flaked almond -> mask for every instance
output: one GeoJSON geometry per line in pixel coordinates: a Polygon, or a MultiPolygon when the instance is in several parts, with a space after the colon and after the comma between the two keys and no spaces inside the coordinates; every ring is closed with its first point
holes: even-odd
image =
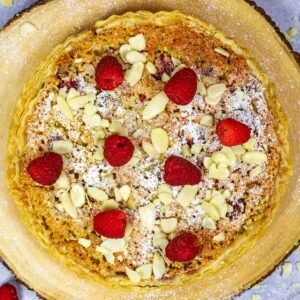
{"type": "Polygon", "coordinates": [[[220,47],[218,47],[214,49],[214,51],[222,55],[222,56],[229,57],[230,55],[226,50],[220,47]]]}
{"type": "Polygon", "coordinates": [[[123,129],[122,125],[120,123],[113,121],[112,122],[108,128],[108,130],[112,133],[122,133],[123,129]]]}
{"type": "Polygon", "coordinates": [[[230,173],[227,167],[221,166],[217,166],[214,162],[209,168],[209,178],[217,179],[219,180],[223,180],[227,179],[230,175],[230,173]]]}
{"type": "Polygon", "coordinates": [[[252,179],[261,174],[262,172],[262,168],[259,166],[258,166],[254,168],[250,171],[250,175],[249,173],[251,179],[252,179]]]}
{"type": "Polygon", "coordinates": [[[154,147],[159,153],[164,153],[167,151],[169,144],[169,138],[167,133],[164,129],[160,128],[156,128],[152,130],[151,135],[151,140],[154,147]]]}
{"type": "Polygon", "coordinates": [[[153,270],[154,278],[157,279],[161,279],[165,273],[166,271],[165,262],[164,260],[159,253],[155,253],[153,259],[153,270]]]}
{"type": "Polygon", "coordinates": [[[166,233],[170,233],[176,230],[178,221],[176,218],[168,218],[166,219],[161,219],[161,225],[162,231],[166,233]]]}
{"type": "Polygon", "coordinates": [[[213,117],[210,115],[205,115],[201,118],[200,123],[202,125],[208,127],[212,127],[214,123],[213,117]]]}
{"type": "Polygon", "coordinates": [[[229,199],[231,195],[231,192],[228,190],[224,190],[222,194],[225,199],[229,199]]]}
{"type": "MultiPolygon", "coordinates": [[[[80,94],[76,89],[72,88],[68,91],[68,92],[66,96],[67,103],[70,99],[71,99],[75,97],[80,96],[80,94]]],[[[62,88],[60,91],[61,94],[62,90],[62,88]]]]}
{"type": "Polygon", "coordinates": [[[127,53],[131,51],[132,49],[130,45],[128,44],[124,44],[119,48],[119,52],[121,57],[124,62],[127,62],[126,57],[127,53]]]}
{"type": "Polygon", "coordinates": [[[180,205],[184,207],[185,208],[189,206],[190,204],[194,199],[198,191],[198,187],[196,186],[187,185],[183,187],[179,193],[176,199],[180,205]]]}
{"type": "Polygon", "coordinates": [[[154,235],[152,242],[153,246],[154,247],[155,247],[159,248],[164,251],[169,242],[167,238],[165,237],[167,236],[162,236],[158,234],[159,235],[154,235]]]}
{"type": "Polygon", "coordinates": [[[251,164],[255,164],[262,163],[267,161],[267,156],[264,152],[256,151],[249,151],[242,155],[242,160],[244,163],[251,164]]]}
{"type": "Polygon", "coordinates": [[[94,187],[88,187],[87,189],[87,193],[89,197],[91,197],[96,200],[99,201],[103,202],[108,200],[108,195],[104,191],[94,187]]]}
{"type": "Polygon", "coordinates": [[[62,154],[64,154],[71,153],[73,149],[73,145],[72,142],[68,141],[60,140],[56,140],[58,141],[53,141],[52,150],[57,153],[62,154]]]}
{"type": "Polygon", "coordinates": [[[116,187],[114,189],[115,200],[118,202],[122,201],[122,197],[120,191],[120,189],[116,187]]]}
{"type": "Polygon", "coordinates": [[[213,239],[214,241],[218,241],[218,242],[226,240],[225,239],[225,233],[224,232],[220,232],[220,233],[214,236],[213,239]]]}
{"type": "Polygon", "coordinates": [[[203,161],[203,164],[206,169],[209,169],[213,163],[213,159],[212,161],[211,157],[205,157],[203,161]]]}
{"type": "Polygon", "coordinates": [[[131,198],[131,199],[128,200],[126,206],[130,209],[134,209],[136,205],[135,200],[131,198]]]}
{"type": "Polygon", "coordinates": [[[130,37],[128,40],[129,44],[133,50],[141,51],[145,50],[146,46],[146,41],[143,33],[140,33],[133,37],[130,37]]]}
{"type": "Polygon", "coordinates": [[[166,83],[167,82],[170,80],[170,76],[166,73],[164,72],[162,75],[162,79],[161,77],[162,82],[166,83]]]}
{"type": "Polygon", "coordinates": [[[89,248],[91,244],[91,241],[87,239],[83,238],[80,238],[78,241],[79,244],[85,248],[89,248]]]}
{"type": "Polygon", "coordinates": [[[285,278],[289,277],[291,275],[292,271],[292,263],[288,262],[285,262],[281,267],[282,273],[281,271],[281,275],[285,278]]]}
{"type": "Polygon", "coordinates": [[[56,189],[68,189],[70,185],[70,181],[69,178],[64,171],[62,171],[59,178],[58,179],[55,183],[54,185],[56,189]]]}
{"type": "Polygon", "coordinates": [[[77,110],[84,107],[85,105],[86,104],[95,100],[96,97],[94,93],[88,93],[88,94],[80,96],[74,97],[68,100],[68,103],[70,107],[77,110]]]}
{"type": "Polygon", "coordinates": [[[141,62],[134,62],[136,63],[132,64],[131,68],[126,71],[125,75],[125,79],[128,83],[130,86],[134,86],[142,77],[142,76],[144,69],[144,64],[141,62]]]}
{"type": "Polygon", "coordinates": [[[159,159],[160,155],[160,154],[151,143],[150,143],[143,141],[142,143],[142,147],[144,151],[148,154],[148,156],[155,159],[159,159]]]}
{"type": "Polygon", "coordinates": [[[64,193],[60,194],[59,198],[61,202],[63,208],[66,213],[74,219],[75,219],[78,217],[77,210],[72,201],[69,193],[67,192],[62,192],[64,193]]]}
{"type": "Polygon", "coordinates": [[[207,229],[214,230],[216,229],[216,225],[215,222],[212,218],[208,217],[204,217],[202,221],[202,224],[203,228],[207,229]]]}
{"type": "Polygon", "coordinates": [[[223,116],[222,111],[219,111],[215,113],[215,119],[220,120],[222,119],[222,114],[223,116]]]}
{"type": "Polygon", "coordinates": [[[84,114],[88,116],[90,116],[94,115],[97,111],[97,107],[94,105],[90,103],[88,103],[84,105],[84,114]]]}
{"type": "Polygon", "coordinates": [[[93,155],[93,158],[96,160],[103,160],[104,158],[104,151],[102,146],[99,146],[99,147],[95,152],[93,155]]]}
{"type": "Polygon", "coordinates": [[[179,66],[181,64],[181,60],[172,56],[171,59],[174,66],[175,67],[179,66]]]}
{"type": "Polygon", "coordinates": [[[105,140],[106,134],[104,130],[99,130],[95,132],[94,137],[94,143],[97,145],[101,144],[101,142],[104,138],[105,140]]]}
{"type": "Polygon", "coordinates": [[[172,195],[172,192],[170,186],[166,184],[161,184],[158,189],[157,192],[157,194],[164,193],[166,193],[172,195]]]}
{"type": "Polygon", "coordinates": [[[254,138],[249,139],[245,144],[244,142],[243,146],[244,148],[249,151],[254,151],[256,146],[256,139],[254,138]]]}
{"type": "Polygon", "coordinates": [[[211,158],[213,162],[215,162],[217,164],[224,163],[222,164],[227,164],[227,160],[228,162],[226,155],[219,151],[217,151],[213,153],[211,158]]]}
{"type": "Polygon", "coordinates": [[[133,134],[133,138],[137,138],[142,136],[144,132],[144,130],[140,128],[136,130],[133,134]]]}
{"type": "Polygon", "coordinates": [[[131,189],[129,185],[124,185],[120,188],[119,192],[120,190],[120,194],[123,200],[126,201],[129,199],[131,193],[131,189]]]}
{"type": "MultiPolygon", "coordinates": [[[[26,22],[20,25],[20,32],[23,37],[24,37],[33,33],[37,31],[38,31],[38,30],[37,26],[32,23],[28,22],[26,22]]],[[[6,2],[4,3],[8,3],[10,2],[6,2]]]]}
{"type": "Polygon", "coordinates": [[[186,67],[186,65],[185,64],[181,64],[177,66],[172,73],[172,76],[174,76],[174,74],[175,74],[182,69],[186,67]]]}
{"type": "Polygon", "coordinates": [[[181,151],[183,156],[187,157],[191,157],[192,155],[190,147],[188,144],[184,144],[182,147],[181,151]]]}
{"type": "Polygon", "coordinates": [[[173,198],[171,194],[164,192],[159,194],[158,193],[158,198],[160,202],[167,206],[171,204],[173,200],[173,198]]]}
{"type": "Polygon", "coordinates": [[[200,154],[200,153],[202,149],[202,145],[198,144],[193,144],[191,147],[191,152],[193,155],[197,155],[200,154]]]}
{"type": "Polygon", "coordinates": [[[99,126],[106,128],[108,128],[110,125],[109,121],[105,119],[102,119],[99,126]]]}
{"type": "Polygon", "coordinates": [[[97,246],[96,249],[96,251],[101,253],[103,254],[105,258],[108,263],[114,264],[115,258],[113,252],[109,250],[100,246],[97,246]]]}
{"type": "Polygon", "coordinates": [[[214,205],[208,202],[204,201],[202,204],[202,206],[206,214],[207,215],[212,219],[215,221],[219,220],[220,219],[220,215],[218,211],[214,205]]]}
{"type": "Polygon", "coordinates": [[[229,147],[223,147],[220,152],[226,156],[227,160],[226,164],[228,164],[228,165],[233,167],[236,163],[236,156],[233,150],[229,147]]]}
{"type": "Polygon", "coordinates": [[[156,67],[155,66],[152,62],[147,62],[146,64],[146,68],[148,72],[152,75],[155,75],[157,71],[156,67]]]}
{"type": "Polygon", "coordinates": [[[125,270],[126,274],[131,282],[134,284],[136,284],[140,283],[140,282],[142,278],[140,274],[138,272],[128,268],[128,267],[125,266],[125,270]]]}
{"type": "Polygon", "coordinates": [[[115,201],[111,199],[110,200],[104,201],[102,205],[101,204],[101,209],[102,211],[106,211],[116,209],[119,207],[119,203],[118,203],[115,201]]]}
{"type": "Polygon", "coordinates": [[[235,146],[231,147],[231,148],[236,155],[241,155],[245,153],[246,152],[245,148],[241,145],[239,145],[235,146]]]}
{"type": "Polygon", "coordinates": [[[139,208],[139,213],[141,220],[142,225],[148,229],[148,230],[152,230],[154,226],[155,222],[156,214],[155,206],[151,203],[150,204],[140,207],[139,208]]]}
{"type": "Polygon", "coordinates": [[[70,192],[71,199],[75,207],[82,207],[85,203],[85,193],[84,189],[82,185],[78,183],[73,183],[71,187],[70,192]]]}
{"type": "Polygon", "coordinates": [[[207,95],[205,98],[205,102],[210,105],[217,105],[220,101],[224,93],[227,89],[225,84],[215,84],[208,87],[207,91],[207,95]]]}
{"type": "Polygon", "coordinates": [[[197,90],[196,92],[201,95],[204,96],[208,95],[207,94],[207,91],[205,86],[203,82],[199,80],[197,84],[197,90]]]}
{"type": "Polygon", "coordinates": [[[125,250],[125,246],[126,244],[124,238],[116,239],[107,238],[101,243],[100,247],[104,248],[111,251],[112,253],[121,252],[125,250]]]}
{"type": "Polygon", "coordinates": [[[63,97],[59,95],[57,97],[57,103],[60,110],[63,115],[64,115],[71,120],[73,119],[73,115],[72,111],[70,107],[63,97]]]}
{"type": "Polygon", "coordinates": [[[146,264],[141,266],[136,269],[136,272],[140,274],[141,278],[144,280],[150,279],[152,274],[152,266],[153,268],[152,264],[146,264]]]}
{"type": "Polygon", "coordinates": [[[100,115],[96,114],[90,116],[83,114],[82,119],[84,123],[88,126],[94,127],[98,127],[101,126],[102,123],[100,122],[102,121],[100,115]]]}
{"type": "Polygon", "coordinates": [[[160,92],[152,98],[144,109],[142,113],[143,119],[145,120],[149,120],[153,118],[164,111],[169,100],[165,93],[164,92],[160,92]]]}
{"type": "Polygon", "coordinates": [[[127,62],[131,64],[133,64],[137,62],[140,62],[145,63],[146,61],[146,56],[143,54],[139,52],[135,51],[129,51],[126,55],[125,57],[127,62]]]}

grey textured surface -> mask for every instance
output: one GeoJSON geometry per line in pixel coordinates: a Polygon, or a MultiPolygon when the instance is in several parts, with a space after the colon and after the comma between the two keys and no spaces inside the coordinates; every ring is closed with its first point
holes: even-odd
{"type": "MultiPolygon", "coordinates": [[[[274,272],[259,284],[234,299],[237,300],[300,300],[300,252],[298,248],[294,253],[289,256],[274,272]],[[282,266],[286,263],[291,263],[292,269],[291,274],[286,277],[282,276],[282,266]],[[297,262],[299,262],[298,269],[297,266],[297,262]]],[[[292,39],[294,40],[293,47],[295,50],[300,52],[300,0],[257,0],[255,2],[267,12],[276,23],[282,32],[286,32],[291,27],[295,27],[299,29],[299,31],[292,39]]],[[[38,298],[34,292],[30,291],[23,285],[17,282],[9,270],[0,262],[0,285],[7,282],[17,285],[19,295],[21,300],[37,300],[38,298]]],[[[0,28],[11,18],[23,9],[27,8],[36,1],[30,0],[15,0],[14,5],[10,8],[6,8],[0,5],[0,28]]]]}

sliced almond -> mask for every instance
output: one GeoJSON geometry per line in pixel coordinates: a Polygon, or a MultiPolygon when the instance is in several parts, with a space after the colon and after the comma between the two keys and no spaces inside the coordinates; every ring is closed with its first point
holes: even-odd
{"type": "Polygon", "coordinates": [[[78,241],[79,244],[85,248],[89,248],[91,244],[91,241],[87,239],[83,238],[80,238],[78,241]]]}
{"type": "Polygon", "coordinates": [[[94,105],[90,103],[86,103],[88,104],[85,104],[84,109],[84,114],[88,116],[90,116],[94,115],[97,111],[97,107],[94,105]]]}
{"type": "Polygon", "coordinates": [[[214,123],[213,117],[210,115],[204,115],[201,119],[200,124],[207,127],[212,127],[214,123]]]}
{"type": "Polygon", "coordinates": [[[254,138],[249,139],[245,144],[244,142],[243,146],[244,148],[249,151],[254,151],[256,146],[256,139],[254,138]]]}
{"type": "Polygon", "coordinates": [[[149,120],[153,118],[164,111],[169,100],[165,93],[164,92],[160,92],[150,100],[146,107],[144,109],[142,113],[142,114],[144,120],[149,120]]]}
{"type": "Polygon", "coordinates": [[[172,73],[172,76],[174,76],[177,72],[186,67],[186,65],[185,64],[181,64],[177,66],[172,73]]]}
{"type": "Polygon", "coordinates": [[[152,75],[155,75],[157,71],[156,67],[155,66],[152,62],[147,62],[146,64],[146,68],[148,72],[152,75]]]}
{"type": "Polygon", "coordinates": [[[285,262],[281,267],[282,271],[281,275],[285,278],[289,277],[291,275],[292,271],[292,267],[293,267],[291,263],[289,262],[285,262]]]}
{"type": "Polygon", "coordinates": [[[139,208],[139,213],[141,220],[142,225],[147,228],[147,229],[152,230],[154,226],[156,217],[156,212],[155,207],[151,202],[150,204],[140,207],[139,208]]]}
{"type": "Polygon", "coordinates": [[[125,270],[126,274],[131,282],[134,284],[136,284],[140,283],[140,282],[142,278],[140,274],[136,271],[134,271],[130,269],[127,267],[125,267],[125,270]]]}
{"type": "Polygon", "coordinates": [[[161,219],[161,225],[162,231],[166,233],[170,233],[176,230],[178,221],[176,218],[168,218],[166,219],[161,219]]]}
{"type": "Polygon", "coordinates": [[[236,163],[236,156],[233,150],[229,147],[224,147],[221,149],[221,153],[222,153],[226,156],[227,160],[227,163],[228,165],[233,167],[236,163]]]}
{"type": "MultiPolygon", "coordinates": [[[[34,32],[38,31],[38,30],[37,26],[32,23],[28,22],[26,22],[20,25],[20,32],[23,37],[24,37],[28,35],[33,33],[34,32]]],[[[4,3],[10,3],[10,2],[6,0],[4,3]]]]}
{"type": "Polygon", "coordinates": [[[146,46],[146,41],[143,33],[140,33],[133,37],[130,37],[128,40],[129,44],[133,50],[141,51],[145,50],[146,46]]]}
{"type": "Polygon", "coordinates": [[[207,95],[207,91],[205,86],[202,81],[199,80],[197,84],[197,89],[196,93],[197,93],[203,96],[207,95]]]}
{"type": "Polygon", "coordinates": [[[214,236],[213,239],[214,241],[218,241],[218,242],[226,240],[225,239],[225,233],[224,232],[220,232],[220,233],[214,236]]]}
{"type": "Polygon", "coordinates": [[[191,147],[191,152],[193,155],[197,155],[200,154],[200,153],[202,149],[202,145],[198,144],[193,144],[191,147]]]}
{"type": "Polygon", "coordinates": [[[166,184],[161,184],[158,189],[157,192],[157,194],[164,193],[166,193],[172,195],[172,192],[170,186],[169,186],[166,184]]]}
{"type": "Polygon", "coordinates": [[[165,193],[162,193],[158,194],[158,198],[160,202],[167,206],[171,204],[173,200],[173,198],[171,194],[167,193],[163,192],[165,193]]]}
{"type": "Polygon", "coordinates": [[[114,264],[115,258],[113,253],[111,252],[113,251],[107,250],[107,249],[100,246],[97,246],[96,249],[96,251],[101,253],[103,254],[105,258],[108,263],[114,264]]]}
{"type": "Polygon", "coordinates": [[[133,134],[133,138],[137,138],[143,135],[144,131],[144,130],[140,128],[136,130],[133,134]]]}
{"type": "Polygon", "coordinates": [[[170,80],[170,76],[166,73],[165,72],[162,74],[162,78],[161,79],[163,83],[164,81],[164,83],[169,81],[170,80]]]}
{"type": "Polygon", "coordinates": [[[113,133],[121,133],[123,130],[123,128],[121,124],[117,122],[113,121],[108,128],[109,131],[113,133]]]}
{"type": "Polygon", "coordinates": [[[150,143],[143,141],[142,143],[142,147],[144,151],[148,154],[148,156],[155,159],[159,159],[160,155],[160,154],[151,143],[150,143]]]}
{"type": "Polygon", "coordinates": [[[68,141],[60,140],[58,140],[53,142],[52,150],[57,153],[62,154],[64,154],[71,153],[73,149],[73,145],[72,142],[68,141]]]}
{"type": "Polygon", "coordinates": [[[101,206],[101,210],[103,211],[107,211],[111,210],[116,209],[119,207],[119,203],[118,203],[115,201],[110,199],[110,200],[105,201],[101,206]]]}
{"type": "Polygon", "coordinates": [[[211,199],[210,203],[215,206],[215,207],[218,211],[220,215],[220,216],[224,215],[224,209],[226,210],[225,213],[226,215],[227,210],[227,206],[224,196],[220,194],[221,195],[216,196],[211,199]]]}
{"type": "Polygon", "coordinates": [[[118,202],[122,201],[122,197],[120,191],[120,189],[116,187],[114,189],[115,200],[118,202]]]}
{"type": "Polygon", "coordinates": [[[183,187],[176,198],[179,204],[185,208],[189,206],[190,204],[194,199],[198,191],[198,187],[197,185],[195,186],[187,185],[183,187]]]}
{"type": "Polygon", "coordinates": [[[181,151],[183,156],[187,157],[191,157],[192,155],[190,147],[188,144],[184,144],[182,147],[181,151]]]}
{"type": "Polygon", "coordinates": [[[251,164],[255,164],[262,163],[267,161],[267,156],[264,152],[256,151],[249,151],[242,155],[242,160],[244,163],[251,164]]]}
{"type": "Polygon", "coordinates": [[[210,97],[216,98],[217,97],[222,96],[227,89],[226,85],[222,83],[218,84],[216,84],[209,86],[209,88],[207,90],[207,95],[210,97]]]}
{"type": "Polygon", "coordinates": [[[124,238],[116,239],[107,238],[106,240],[101,243],[100,247],[104,248],[108,250],[112,251],[112,253],[121,252],[123,252],[125,248],[125,242],[124,238]]]}
{"type": "Polygon", "coordinates": [[[255,178],[257,176],[262,173],[262,168],[259,166],[256,167],[250,171],[250,175],[249,173],[251,179],[255,178]]]}
{"type": "Polygon", "coordinates": [[[141,62],[137,62],[133,64],[130,69],[127,70],[125,74],[125,79],[128,83],[130,86],[134,86],[142,77],[142,76],[144,69],[144,64],[141,62]]]}
{"type": "Polygon", "coordinates": [[[215,164],[219,164],[221,163],[226,164],[228,160],[227,159],[226,155],[220,152],[221,151],[217,151],[213,153],[211,158],[213,162],[217,163],[215,164]]]}
{"type": "Polygon", "coordinates": [[[146,56],[143,54],[139,52],[135,51],[129,51],[126,55],[125,57],[127,62],[131,64],[133,64],[137,62],[140,62],[145,63],[146,61],[146,56]]]}
{"type": "Polygon", "coordinates": [[[99,130],[95,132],[94,137],[94,142],[97,146],[98,145],[102,142],[99,142],[104,139],[106,135],[106,134],[104,130],[99,130]]]}
{"type": "Polygon", "coordinates": [[[212,197],[212,191],[211,190],[207,190],[205,193],[205,200],[210,201],[212,197]]]}
{"type": "Polygon", "coordinates": [[[58,179],[55,183],[55,185],[54,183],[55,188],[60,189],[68,189],[70,185],[70,181],[68,177],[64,171],[62,171],[59,178],[58,179]]]}
{"type": "Polygon", "coordinates": [[[127,202],[126,206],[130,209],[134,209],[136,205],[135,200],[133,199],[129,199],[127,202]]]}
{"type": "Polygon", "coordinates": [[[143,280],[150,279],[152,274],[152,266],[153,268],[152,264],[146,264],[141,266],[136,269],[136,272],[140,274],[140,275],[143,280]]]}
{"type": "Polygon", "coordinates": [[[131,189],[129,185],[124,185],[120,188],[119,192],[120,190],[120,194],[123,200],[126,201],[129,199],[131,193],[131,189]]]}
{"type": "Polygon", "coordinates": [[[85,193],[84,189],[81,184],[77,183],[73,183],[71,187],[70,192],[71,199],[75,207],[82,207],[85,203],[86,198],[85,197],[85,193]]]}
{"type": "Polygon", "coordinates": [[[204,201],[202,204],[202,206],[206,214],[215,221],[219,220],[220,219],[220,215],[218,211],[213,204],[212,204],[208,202],[204,201]]]}
{"type": "Polygon", "coordinates": [[[157,152],[161,153],[165,153],[167,151],[169,144],[169,140],[167,132],[161,128],[156,128],[152,130],[151,135],[151,140],[153,145],[157,151],[157,152]]]}
{"type": "Polygon", "coordinates": [[[70,194],[67,192],[63,192],[59,197],[60,200],[62,205],[65,212],[74,219],[76,219],[78,216],[76,208],[71,200],[70,194]]]}
{"type": "Polygon", "coordinates": [[[102,122],[101,117],[97,114],[93,114],[95,115],[89,116],[84,114],[82,117],[83,122],[88,126],[94,127],[98,127],[101,126],[102,122]]]}
{"type": "Polygon", "coordinates": [[[95,100],[96,97],[94,93],[88,93],[88,94],[80,96],[74,97],[68,100],[68,103],[70,107],[77,110],[84,107],[85,105],[86,104],[95,100]]]}
{"type": "Polygon", "coordinates": [[[153,259],[153,270],[154,278],[157,279],[161,279],[165,273],[166,271],[165,262],[163,258],[161,257],[159,253],[155,253],[153,259]]]}
{"type": "Polygon", "coordinates": [[[76,89],[72,88],[68,91],[68,93],[66,97],[67,102],[72,98],[79,96],[80,96],[80,94],[76,89]]]}
{"type": "Polygon", "coordinates": [[[214,162],[209,168],[209,178],[217,179],[219,180],[223,180],[227,179],[230,175],[230,173],[227,167],[217,166],[214,162]]]}
{"type": "Polygon", "coordinates": [[[181,64],[181,60],[172,56],[171,59],[174,66],[175,67],[179,66],[181,64]]]}
{"type": "Polygon", "coordinates": [[[154,248],[155,247],[162,249],[164,251],[169,242],[167,238],[162,236],[156,235],[153,238],[152,243],[154,248]]]}
{"type": "Polygon", "coordinates": [[[235,146],[231,147],[231,148],[236,155],[241,155],[245,153],[246,152],[245,148],[241,145],[239,145],[235,146]]]}
{"type": "Polygon", "coordinates": [[[222,119],[222,111],[219,111],[215,113],[215,119],[220,120],[222,119]]]}
{"type": "Polygon", "coordinates": [[[212,218],[208,217],[204,217],[202,221],[202,224],[203,228],[207,229],[214,230],[216,229],[216,225],[215,222],[212,218]]]}
{"type": "Polygon", "coordinates": [[[102,146],[99,146],[99,147],[93,155],[93,158],[96,160],[103,160],[104,158],[104,151],[102,146]]]}
{"type": "Polygon", "coordinates": [[[88,186],[87,191],[88,196],[89,196],[95,199],[95,200],[103,202],[108,200],[108,196],[104,191],[94,187],[89,187],[88,186]]]}
{"type": "Polygon", "coordinates": [[[70,107],[63,97],[59,95],[57,97],[57,103],[60,110],[63,115],[64,115],[71,120],[73,119],[73,115],[72,111],[70,107]]]}
{"type": "Polygon", "coordinates": [[[229,199],[231,195],[231,192],[228,190],[224,190],[222,194],[225,199],[229,199]]]}
{"type": "Polygon", "coordinates": [[[127,53],[131,51],[132,49],[130,45],[128,44],[124,44],[119,48],[119,52],[121,57],[124,62],[127,62],[126,57],[127,53]]]}
{"type": "Polygon", "coordinates": [[[220,47],[218,47],[214,49],[214,51],[222,55],[222,56],[229,57],[230,55],[226,50],[220,47]]]}
{"type": "Polygon", "coordinates": [[[209,157],[205,157],[203,161],[203,164],[206,169],[209,169],[213,163],[213,160],[209,157]]]}
{"type": "Polygon", "coordinates": [[[106,128],[108,128],[110,125],[109,121],[105,119],[102,119],[99,126],[106,128]]]}

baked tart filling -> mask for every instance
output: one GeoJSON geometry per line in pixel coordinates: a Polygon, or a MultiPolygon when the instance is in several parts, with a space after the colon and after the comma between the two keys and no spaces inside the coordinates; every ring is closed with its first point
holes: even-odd
{"type": "Polygon", "coordinates": [[[44,245],[85,272],[107,280],[124,280],[135,285],[159,285],[169,282],[176,282],[177,277],[197,272],[220,257],[259,220],[268,219],[268,212],[273,206],[273,197],[284,160],[282,149],[283,139],[278,129],[283,122],[272,109],[271,102],[277,100],[271,95],[268,81],[243,50],[214,29],[178,13],[174,22],[169,21],[173,13],[155,16],[153,22],[136,22],[127,15],[96,23],[96,27],[69,39],[55,50],[39,73],[41,86],[35,98],[23,97],[24,109],[17,134],[10,140],[21,148],[15,160],[15,174],[10,179],[12,189],[26,222],[44,245]]]}

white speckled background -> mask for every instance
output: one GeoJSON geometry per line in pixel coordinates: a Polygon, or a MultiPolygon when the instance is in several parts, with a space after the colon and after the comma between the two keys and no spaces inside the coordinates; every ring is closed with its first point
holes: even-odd
{"type": "MultiPolygon", "coordinates": [[[[235,298],[235,300],[300,300],[300,249],[297,249],[269,276],[256,286],[235,298]],[[283,265],[291,267],[291,271],[283,277],[282,270],[283,265]]],[[[298,28],[298,33],[292,37],[293,48],[300,53],[300,0],[254,0],[260,7],[264,8],[267,13],[276,23],[282,32],[286,32],[290,27],[298,28]]],[[[17,286],[20,300],[35,300],[39,299],[34,292],[30,291],[23,285],[16,280],[8,269],[0,262],[0,285],[4,283],[9,282],[17,286]]],[[[36,0],[15,0],[14,5],[10,8],[6,8],[0,4],[0,28],[12,17],[22,10],[30,6],[36,0]]]]}

